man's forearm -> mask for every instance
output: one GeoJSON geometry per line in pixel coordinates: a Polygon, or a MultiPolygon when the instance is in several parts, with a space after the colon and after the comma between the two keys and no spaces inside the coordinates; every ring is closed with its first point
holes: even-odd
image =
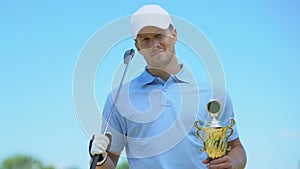
{"type": "Polygon", "coordinates": [[[104,165],[98,166],[97,165],[96,169],[115,169],[117,165],[119,159],[120,153],[121,152],[116,153],[112,153],[108,152],[108,155],[106,161],[102,164],[104,165]]]}
{"type": "Polygon", "coordinates": [[[115,165],[111,158],[109,156],[104,163],[102,164],[104,165],[98,166],[97,165],[96,169],[115,169],[115,165]]]}
{"type": "Polygon", "coordinates": [[[232,159],[233,169],[244,169],[246,165],[247,158],[246,157],[246,153],[244,148],[240,142],[240,141],[241,140],[237,139],[233,141],[228,144],[232,147],[232,149],[227,155],[232,159]]]}

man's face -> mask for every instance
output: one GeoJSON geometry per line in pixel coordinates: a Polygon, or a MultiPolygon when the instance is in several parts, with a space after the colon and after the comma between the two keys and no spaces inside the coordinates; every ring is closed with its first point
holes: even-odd
{"type": "Polygon", "coordinates": [[[142,29],[137,36],[135,45],[139,52],[143,55],[145,60],[146,60],[148,67],[159,68],[165,67],[166,66],[170,63],[171,63],[175,56],[175,51],[174,46],[177,40],[177,33],[175,29],[166,29],[166,30],[155,27],[150,26],[142,29]]]}

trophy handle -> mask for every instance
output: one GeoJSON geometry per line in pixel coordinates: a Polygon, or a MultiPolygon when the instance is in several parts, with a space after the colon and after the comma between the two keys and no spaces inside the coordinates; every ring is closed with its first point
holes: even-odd
{"type": "MultiPolygon", "coordinates": [[[[197,129],[196,134],[196,136],[200,139],[204,146],[205,148],[205,142],[203,138],[201,137],[200,132],[202,129],[203,131],[203,127],[198,126],[199,120],[196,120],[194,123],[194,127],[197,129]]],[[[200,147],[200,152],[204,152],[205,150],[201,148],[200,147]]]]}
{"type": "MultiPolygon", "coordinates": [[[[228,142],[229,138],[232,136],[233,132],[234,131],[232,127],[234,126],[235,122],[236,121],[232,118],[230,118],[230,124],[228,128],[230,131],[230,132],[227,138],[226,137],[226,142],[228,142]]],[[[229,147],[228,145],[227,151],[230,151],[231,149],[230,145],[229,147]]]]}
{"type": "Polygon", "coordinates": [[[236,121],[232,118],[230,118],[230,124],[228,128],[230,131],[229,136],[228,136],[226,141],[228,141],[228,139],[232,136],[233,132],[233,128],[232,127],[234,126],[235,122],[236,121]]]}

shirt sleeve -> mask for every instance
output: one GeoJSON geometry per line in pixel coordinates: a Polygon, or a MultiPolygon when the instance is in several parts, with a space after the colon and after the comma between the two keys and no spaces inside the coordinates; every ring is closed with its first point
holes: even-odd
{"type": "MultiPolygon", "coordinates": [[[[233,125],[232,129],[233,129],[233,133],[232,134],[229,138],[228,141],[232,141],[237,138],[239,137],[238,131],[237,129],[237,125],[235,121],[231,121],[234,120],[234,114],[232,102],[230,97],[228,93],[226,93],[226,98],[223,111],[220,117],[220,120],[224,126],[228,126],[233,125]]],[[[231,129],[230,128],[227,132],[227,137],[228,137],[231,131],[231,129]]]]}

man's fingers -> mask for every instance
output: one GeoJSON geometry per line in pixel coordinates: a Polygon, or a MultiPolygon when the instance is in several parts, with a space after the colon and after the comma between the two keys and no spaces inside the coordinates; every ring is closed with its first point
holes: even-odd
{"type": "Polygon", "coordinates": [[[226,156],[216,159],[212,160],[209,162],[208,169],[223,168],[231,169],[232,168],[232,164],[231,159],[230,157],[225,155],[226,156]]]}
{"type": "Polygon", "coordinates": [[[211,165],[220,164],[225,162],[227,161],[223,158],[219,158],[217,159],[211,160],[209,164],[211,165]]]}
{"type": "Polygon", "coordinates": [[[112,140],[112,134],[110,132],[106,132],[108,133],[105,133],[105,137],[106,135],[109,139],[109,143],[106,150],[109,151],[110,149],[111,144],[112,140]]]}
{"type": "Polygon", "coordinates": [[[209,163],[211,160],[212,159],[208,158],[202,161],[204,165],[205,164],[209,164],[209,163]]]}
{"type": "Polygon", "coordinates": [[[106,152],[107,149],[109,144],[110,144],[110,138],[108,136],[104,135],[97,134],[95,135],[94,136],[94,137],[91,149],[91,153],[92,155],[101,154],[105,152],[106,152]]]}

